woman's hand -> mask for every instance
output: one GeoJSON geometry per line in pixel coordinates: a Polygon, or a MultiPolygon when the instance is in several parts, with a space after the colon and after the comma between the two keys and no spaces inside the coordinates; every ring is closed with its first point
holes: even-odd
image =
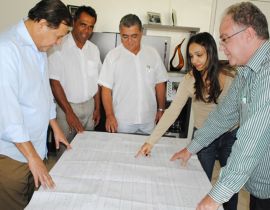
{"type": "Polygon", "coordinates": [[[152,147],[154,146],[148,143],[144,143],[138,152],[135,157],[137,158],[138,157],[141,155],[143,156],[147,156],[150,155],[152,147]]]}

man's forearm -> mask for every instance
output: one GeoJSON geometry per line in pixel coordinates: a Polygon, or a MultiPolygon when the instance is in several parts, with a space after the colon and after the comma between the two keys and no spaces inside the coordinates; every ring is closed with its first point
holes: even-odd
{"type": "Polygon", "coordinates": [[[100,86],[98,86],[98,90],[94,97],[95,105],[95,109],[96,111],[100,111],[100,102],[101,104],[100,100],[101,96],[100,98],[100,88],[101,90],[100,86]]]}
{"type": "Polygon", "coordinates": [[[114,116],[114,113],[112,103],[112,97],[111,93],[112,93],[111,89],[104,87],[102,87],[102,91],[101,96],[102,94],[102,100],[104,108],[106,115],[106,117],[110,116],[114,116]]]}
{"type": "Polygon", "coordinates": [[[55,133],[59,131],[61,131],[61,129],[58,124],[56,120],[57,119],[51,119],[49,122],[50,125],[54,133],[55,133]]]}
{"type": "Polygon", "coordinates": [[[155,91],[156,89],[156,94],[158,109],[163,109],[164,111],[165,107],[165,95],[166,89],[164,81],[163,83],[160,83],[156,84],[155,91]]]}
{"type": "Polygon", "coordinates": [[[40,158],[33,145],[31,141],[25,141],[27,142],[19,143],[15,143],[16,146],[19,150],[25,157],[28,161],[28,162],[32,159],[36,158],[40,158]]]}
{"type": "Polygon", "coordinates": [[[67,99],[64,91],[59,81],[57,80],[50,79],[50,83],[52,91],[52,92],[57,103],[62,109],[65,113],[72,112],[73,112],[73,110],[69,103],[67,99]]]}

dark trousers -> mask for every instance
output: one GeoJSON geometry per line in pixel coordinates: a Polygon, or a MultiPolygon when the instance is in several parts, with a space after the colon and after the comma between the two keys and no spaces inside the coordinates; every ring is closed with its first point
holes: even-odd
{"type": "MultiPolygon", "coordinates": [[[[234,143],[236,139],[236,134],[238,129],[234,129],[236,130],[226,132],[214,141],[207,147],[202,149],[197,155],[200,162],[210,181],[211,181],[212,177],[213,168],[214,168],[215,161],[217,158],[222,168],[226,165],[228,157],[230,156],[231,150],[234,143]]],[[[237,193],[233,195],[233,196],[229,201],[223,204],[224,210],[237,210],[238,197],[238,193],[237,193]]],[[[197,130],[195,127],[194,131],[197,130]]]]}
{"type": "Polygon", "coordinates": [[[270,210],[270,199],[260,199],[255,197],[251,195],[250,196],[250,210],[270,210]]]}

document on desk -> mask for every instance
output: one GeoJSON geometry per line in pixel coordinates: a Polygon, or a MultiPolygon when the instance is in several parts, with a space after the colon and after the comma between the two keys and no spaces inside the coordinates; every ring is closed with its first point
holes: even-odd
{"type": "Polygon", "coordinates": [[[150,157],[143,157],[135,158],[136,153],[147,137],[140,135],[118,134],[95,132],[85,132],[82,134],[78,134],[72,142],[72,150],[66,151],[54,167],[50,172],[57,187],[53,190],[45,190],[41,188],[35,192],[27,210],[34,210],[38,209],[49,210],[53,209],[58,210],[62,209],[87,210],[194,210],[197,204],[211,189],[211,185],[206,176],[196,156],[190,159],[186,167],[182,167],[179,161],[169,161],[170,157],[177,151],[185,147],[188,142],[186,139],[167,138],[163,138],[153,149],[150,157]]]}

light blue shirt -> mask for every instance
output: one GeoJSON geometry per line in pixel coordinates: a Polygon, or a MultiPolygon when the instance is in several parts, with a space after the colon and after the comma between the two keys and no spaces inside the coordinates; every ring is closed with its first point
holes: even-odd
{"type": "Polygon", "coordinates": [[[55,118],[55,106],[49,83],[47,68],[47,57],[45,53],[38,50],[29,33],[23,21],[20,21],[17,25],[0,35],[0,122],[0,154],[5,155],[21,162],[27,162],[26,158],[22,154],[14,144],[17,143],[31,141],[36,150],[43,160],[47,153],[46,143],[47,131],[49,120],[55,118]]]}

